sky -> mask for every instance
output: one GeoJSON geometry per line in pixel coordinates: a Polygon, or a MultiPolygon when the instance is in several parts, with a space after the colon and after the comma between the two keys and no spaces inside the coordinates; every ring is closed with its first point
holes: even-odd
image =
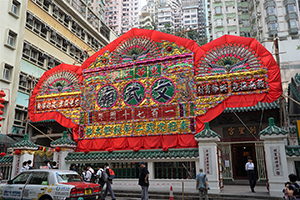
{"type": "Polygon", "coordinates": [[[140,4],[141,4],[140,8],[141,8],[148,3],[147,2],[146,0],[139,0],[140,4]]]}

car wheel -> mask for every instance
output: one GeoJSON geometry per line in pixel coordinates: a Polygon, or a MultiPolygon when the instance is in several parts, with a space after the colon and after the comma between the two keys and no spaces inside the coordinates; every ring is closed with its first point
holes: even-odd
{"type": "Polygon", "coordinates": [[[52,200],[52,198],[47,196],[45,197],[40,198],[40,200],[52,200]]]}

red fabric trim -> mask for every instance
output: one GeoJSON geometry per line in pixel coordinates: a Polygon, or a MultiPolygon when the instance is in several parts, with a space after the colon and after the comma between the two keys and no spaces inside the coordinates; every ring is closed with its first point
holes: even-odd
{"type": "Polygon", "coordinates": [[[85,140],[79,140],[77,145],[76,152],[82,152],[86,150],[95,151],[107,151],[110,147],[114,150],[132,150],[137,147],[139,150],[146,149],[158,149],[181,148],[194,148],[198,147],[198,143],[195,140],[193,134],[188,134],[186,135],[176,135],[154,136],[135,137],[121,138],[116,138],[85,140]]]}

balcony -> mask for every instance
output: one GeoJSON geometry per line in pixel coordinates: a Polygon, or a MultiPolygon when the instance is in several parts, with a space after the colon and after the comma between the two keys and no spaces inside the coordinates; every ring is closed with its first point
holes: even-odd
{"type": "Polygon", "coordinates": [[[251,1],[250,2],[248,6],[249,13],[250,12],[253,10],[254,6],[253,0],[251,1]]]}
{"type": "Polygon", "coordinates": [[[250,18],[250,22],[253,23],[254,23],[256,18],[255,17],[255,12],[252,12],[250,18]]]}
{"type": "Polygon", "coordinates": [[[267,23],[271,21],[277,21],[277,16],[273,15],[270,16],[269,15],[266,19],[265,17],[265,23],[267,23]]]}
{"type": "Polygon", "coordinates": [[[287,21],[291,19],[298,19],[298,17],[296,13],[287,13],[285,16],[285,20],[287,21]]]}
{"type": "Polygon", "coordinates": [[[278,33],[278,31],[276,30],[269,30],[269,34],[268,32],[269,37],[274,37],[275,36],[276,37],[278,33]]]}
{"type": "Polygon", "coordinates": [[[284,6],[288,4],[296,4],[295,0],[284,0],[283,5],[284,6]]]}
{"type": "Polygon", "coordinates": [[[297,35],[298,33],[298,28],[290,28],[288,31],[289,35],[297,35]]]}
{"type": "Polygon", "coordinates": [[[276,6],[276,5],[275,1],[271,0],[272,1],[267,1],[264,3],[264,7],[265,9],[270,6],[276,6]]]}

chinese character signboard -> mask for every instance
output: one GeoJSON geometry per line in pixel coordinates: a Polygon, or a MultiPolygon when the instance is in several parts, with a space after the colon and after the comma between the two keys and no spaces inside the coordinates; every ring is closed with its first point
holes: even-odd
{"type": "Polygon", "coordinates": [[[271,151],[272,165],[274,176],[282,176],[283,174],[281,162],[280,148],[278,147],[271,147],[270,149],[271,151]]]}
{"type": "MultiPolygon", "coordinates": [[[[216,117],[227,107],[251,106],[260,101],[270,102],[277,100],[282,91],[279,68],[270,53],[254,39],[231,36],[224,36],[201,47],[194,41],[150,30],[133,29],[120,37],[90,57],[80,66],[62,64],[44,73],[34,90],[30,100],[29,110],[30,120],[35,122],[45,120],[54,119],[63,126],[73,128],[74,138],[78,143],[77,151],[117,149],[182,148],[197,147],[193,134],[202,130],[204,122],[210,121],[216,117]]],[[[234,135],[247,135],[244,127],[228,127],[228,133],[234,135]]],[[[253,135],[257,130],[253,128],[253,135]]]]}

